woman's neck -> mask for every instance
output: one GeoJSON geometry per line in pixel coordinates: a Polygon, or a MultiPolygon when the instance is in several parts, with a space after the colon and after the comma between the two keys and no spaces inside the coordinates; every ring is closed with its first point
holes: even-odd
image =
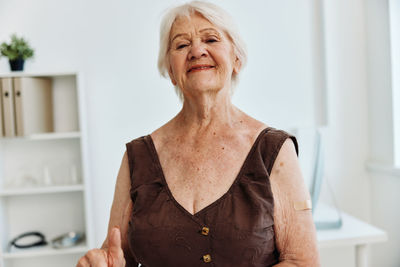
{"type": "Polygon", "coordinates": [[[243,113],[231,103],[231,99],[228,90],[216,92],[204,92],[194,97],[185,97],[182,109],[175,118],[175,124],[181,131],[183,130],[189,133],[197,133],[211,130],[216,131],[223,127],[226,131],[226,127],[234,129],[243,113]]]}

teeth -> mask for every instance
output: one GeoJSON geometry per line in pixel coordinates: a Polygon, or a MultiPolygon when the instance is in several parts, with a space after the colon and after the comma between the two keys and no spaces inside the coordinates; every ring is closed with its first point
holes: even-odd
{"type": "Polygon", "coordinates": [[[211,68],[211,66],[207,66],[203,67],[193,68],[194,69],[204,69],[211,68]]]}

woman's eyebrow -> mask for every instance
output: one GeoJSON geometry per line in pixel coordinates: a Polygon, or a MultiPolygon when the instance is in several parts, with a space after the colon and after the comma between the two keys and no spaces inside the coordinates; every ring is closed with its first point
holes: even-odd
{"type": "Polygon", "coordinates": [[[171,40],[172,43],[176,38],[183,36],[190,36],[186,33],[178,33],[180,34],[176,34],[171,40]]]}
{"type": "MultiPolygon", "coordinates": [[[[202,29],[199,31],[200,33],[208,31],[212,31],[216,33],[219,37],[220,34],[216,29],[212,28],[205,28],[203,29],[202,29]]],[[[172,43],[176,38],[184,36],[189,36],[189,34],[185,33],[179,33],[175,35],[171,40],[172,43]]]]}
{"type": "Polygon", "coordinates": [[[198,32],[212,31],[219,35],[219,32],[214,28],[205,28],[203,29],[202,29],[198,32]]]}

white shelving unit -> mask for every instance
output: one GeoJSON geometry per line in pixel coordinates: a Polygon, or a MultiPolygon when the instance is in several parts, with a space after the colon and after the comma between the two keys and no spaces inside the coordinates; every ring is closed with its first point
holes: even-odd
{"type": "Polygon", "coordinates": [[[9,267],[17,267],[28,266],[32,267],[75,266],[78,259],[93,247],[93,235],[89,201],[90,197],[89,186],[89,173],[86,122],[84,114],[85,101],[82,86],[82,76],[76,72],[50,73],[32,73],[14,72],[0,75],[0,79],[5,78],[34,77],[50,79],[52,86],[52,115],[54,128],[52,132],[31,134],[27,136],[11,137],[0,137],[0,266],[9,267]],[[85,241],[76,246],[62,249],[54,249],[49,245],[24,249],[11,248],[8,243],[15,237],[28,231],[38,231],[44,234],[48,243],[54,238],[62,234],[72,231],[85,232],[85,241]]]}

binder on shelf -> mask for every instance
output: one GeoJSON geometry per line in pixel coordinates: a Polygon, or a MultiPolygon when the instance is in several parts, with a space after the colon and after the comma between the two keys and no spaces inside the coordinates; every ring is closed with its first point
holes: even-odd
{"type": "Polygon", "coordinates": [[[2,106],[2,117],[4,128],[4,136],[7,137],[11,137],[15,136],[16,132],[15,123],[15,118],[14,116],[15,112],[14,103],[13,82],[12,78],[3,78],[1,80],[2,106]]]}
{"type": "Polygon", "coordinates": [[[78,101],[77,90],[77,85],[75,77],[71,76],[66,76],[53,80],[53,122],[54,132],[75,132],[79,131],[78,101]]]}
{"type": "Polygon", "coordinates": [[[51,80],[47,78],[40,78],[22,77],[13,79],[14,90],[15,110],[16,134],[18,136],[23,136],[32,134],[49,132],[53,131],[52,108],[52,99],[51,80]]]}

